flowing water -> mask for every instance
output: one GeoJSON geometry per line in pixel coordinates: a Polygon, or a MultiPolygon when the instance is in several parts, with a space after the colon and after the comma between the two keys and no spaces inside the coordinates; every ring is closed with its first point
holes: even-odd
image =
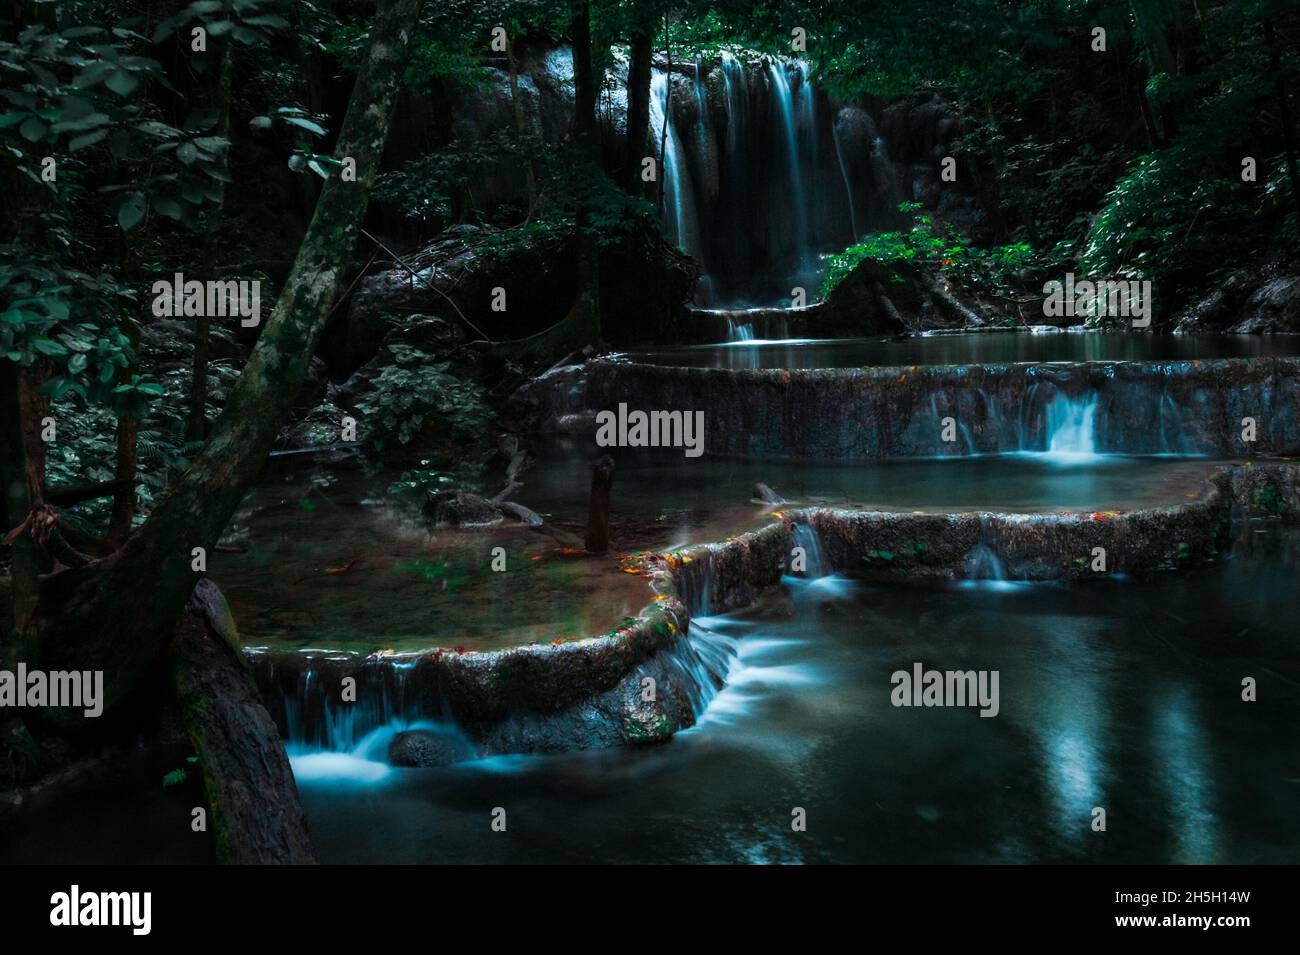
{"type": "MultiPolygon", "coordinates": [[[[786,580],[782,594],[747,612],[695,620],[691,633],[729,673],[723,690],[700,701],[699,725],[656,747],[468,760],[442,769],[393,769],[371,758],[383,740],[361,738],[345,752],[295,752],[294,763],[314,842],[326,862],[1117,862],[1294,862],[1300,847],[1300,752],[1293,740],[1300,706],[1300,649],[1292,623],[1300,614],[1300,531],[1266,523],[1248,527],[1226,560],[1138,584],[1117,581],[970,591],[957,585],[877,586],[842,579],[786,580]],[[891,706],[892,675],[920,663],[928,668],[999,671],[999,713],[994,719],[965,708],[907,708],[891,706]],[[1242,677],[1258,679],[1258,702],[1241,702],[1242,677]],[[1108,811],[1105,834],[1089,827],[1095,805],[1108,811]],[[507,831],[490,829],[495,806],[507,811],[507,831]],[[790,830],[794,808],[806,811],[807,832],[790,830]]],[[[162,790],[163,764],[124,754],[110,773],[56,792],[0,831],[3,861],[187,861],[207,845],[171,837],[196,797],[186,789],[162,790]],[[140,800],[141,773],[153,773],[152,798],[140,800]]]]}
{"type": "Polygon", "coordinates": [[[873,198],[883,185],[844,161],[831,101],[813,85],[808,63],[763,58],[743,61],[726,52],[718,60],[675,65],[671,73],[657,68],[652,77],[650,115],[654,147],[663,154],[663,223],[677,245],[699,262],[704,273],[694,299],[701,305],[789,304],[795,287],[802,287],[810,299],[820,284],[820,254],[842,250],[862,228],[885,221],[871,212],[880,206],[873,198]]]}
{"type": "Polygon", "coordinates": [[[1285,862],[1300,852],[1300,751],[1292,744],[1300,697],[1300,654],[1290,622],[1299,611],[1300,534],[1267,524],[1247,533],[1228,561],[1137,586],[1120,582],[972,591],[956,586],[876,587],[840,579],[832,589],[787,580],[787,595],[751,612],[696,620],[694,638],[717,634],[736,643],[726,687],[705,706],[698,725],[661,747],[536,757],[494,757],[436,770],[395,770],[378,780],[300,780],[316,843],[327,861],[480,862],[880,862],[1285,862]],[[893,707],[891,674],[919,662],[932,669],[998,670],[1000,699],[996,718],[981,718],[975,709],[893,707]],[[1239,680],[1248,674],[1259,679],[1260,702],[1242,703],[1239,680]],[[497,806],[507,809],[507,832],[490,831],[490,813],[497,806]],[[1093,806],[1108,810],[1108,832],[1090,830],[1093,806]],[[795,807],[806,810],[807,832],[790,831],[795,807]]]}

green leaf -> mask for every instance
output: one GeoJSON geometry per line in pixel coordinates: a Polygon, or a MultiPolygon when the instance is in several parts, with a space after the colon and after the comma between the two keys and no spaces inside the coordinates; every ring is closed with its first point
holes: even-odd
{"type": "Polygon", "coordinates": [[[119,69],[110,74],[105,81],[105,85],[111,90],[124,98],[130,96],[140,85],[139,79],[129,71],[119,69]]]}
{"type": "Polygon", "coordinates": [[[61,357],[67,355],[68,351],[63,345],[51,339],[42,337],[38,337],[31,340],[32,347],[39,353],[52,357],[61,357]]]}
{"type": "Polygon", "coordinates": [[[317,135],[322,136],[327,135],[327,130],[315,123],[309,120],[294,116],[286,116],[282,117],[285,122],[312,132],[317,135]]]}
{"type": "Polygon", "coordinates": [[[46,130],[46,126],[40,119],[31,114],[22,124],[19,129],[20,134],[26,139],[31,142],[36,142],[40,140],[45,136],[46,130]]]}
{"type": "Polygon", "coordinates": [[[196,160],[198,152],[197,148],[192,142],[187,142],[180,145],[176,154],[178,159],[185,165],[190,165],[196,160]]]}
{"type": "Polygon", "coordinates": [[[160,214],[176,221],[180,221],[182,217],[183,211],[182,205],[172,198],[164,196],[157,196],[152,199],[152,204],[155,210],[160,214]]]}
{"type": "Polygon", "coordinates": [[[74,138],[69,142],[68,147],[70,152],[75,152],[83,148],[96,144],[107,137],[109,131],[105,129],[100,129],[84,135],[74,138]]]}
{"type": "Polygon", "coordinates": [[[143,193],[136,192],[128,195],[118,210],[118,218],[119,224],[124,231],[129,231],[136,227],[143,218],[147,209],[147,200],[143,193]]]}

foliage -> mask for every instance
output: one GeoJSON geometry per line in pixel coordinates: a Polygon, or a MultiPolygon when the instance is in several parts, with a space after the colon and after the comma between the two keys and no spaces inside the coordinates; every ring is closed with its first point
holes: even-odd
{"type": "Polygon", "coordinates": [[[385,366],[356,403],[357,408],[376,428],[375,436],[381,439],[391,436],[404,446],[423,434],[427,425],[436,423],[446,428],[452,438],[464,443],[472,443],[482,440],[492,417],[480,387],[452,374],[450,361],[436,362],[421,350],[405,345],[394,344],[386,346],[393,355],[393,364],[385,366]]]}
{"type": "Polygon", "coordinates": [[[389,487],[389,492],[393,494],[414,494],[422,498],[443,491],[451,490],[457,484],[457,479],[452,472],[431,467],[429,459],[422,459],[419,467],[403,472],[400,479],[389,487]]]}
{"type": "Polygon", "coordinates": [[[957,233],[937,225],[932,217],[921,213],[920,204],[906,201],[899,206],[900,212],[915,215],[910,230],[873,234],[842,252],[825,257],[826,269],[820,296],[825,300],[833,289],[864,262],[872,262],[894,269],[890,280],[903,280],[895,267],[899,265],[929,265],[941,268],[966,284],[981,286],[990,291],[1006,292],[1016,288],[1014,273],[1046,260],[1029,245],[1022,242],[986,249],[974,246],[957,233]]]}

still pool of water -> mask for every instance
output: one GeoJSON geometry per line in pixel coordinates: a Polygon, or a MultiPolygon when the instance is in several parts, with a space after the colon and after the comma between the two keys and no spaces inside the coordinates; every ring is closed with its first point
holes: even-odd
{"type": "MultiPolygon", "coordinates": [[[[615,476],[611,524],[612,553],[599,556],[563,552],[556,540],[511,522],[492,528],[427,530],[415,508],[370,502],[366,483],[342,480],[326,488],[307,490],[301,482],[267,482],[239,518],[239,551],[216,554],[211,574],[231,602],[245,645],[363,650],[459,647],[482,649],[603,633],[644,606],[649,596],[643,580],[620,572],[617,558],[629,552],[720,540],[771,521],[767,508],[750,502],[755,481],[765,481],[789,502],[909,510],[1112,510],[1186,502],[1202,492],[1215,463],[1198,459],[1097,457],[1078,467],[1046,455],[876,462],[868,465],[812,467],[802,464],[749,462],[665,453],[621,456],[615,476]],[[492,570],[492,550],[504,547],[507,573],[492,570]]],[[[527,473],[516,499],[577,538],[585,528],[591,454],[553,449],[527,473]]]]}
{"type": "Polygon", "coordinates": [[[887,338],[756,340],[628,353],[626,359],[654,365],[748,369],[770,368],[797,369],[927,365],[1141,360],[1166,361],[1300,355],[1300,335],[1179,335],[1056,331],[1038,334],[1011,331],[887,338]]]}
{"type": "Polygon", "coordinates": [[[1295,862],[1300,855],[1300,750],[1294,743],[1300,707],[1300,648],[1293,622],[1300,613],[1300,534],[1273,526],[1250,528],[1227,560],[1139,585],[1120,582],[975,590],[944,586],[878,587],[834,578],[786,584],[785,595],[749,612],[700,620],[698,625],[737,641],[731,678],[695,728],[658,747],[539,757],[499,757],[436,770],[393,770],[377,775],[301,774],[298,781],[323,860],[357,862],[1295,862]],[[994,719],[960,708],[895,708],[890,704],[891,674],[918,661],[933,669],[999,670],[1000,712],[994,719]],[[1258,703],[1240,700],[1242,677],[1258,680],[1258,703]],[[1107,832],[1089,827],[1096,805],[1107,810],[1107,832]],[[793,808],[806,810],[807,832],[791,831],[793,808]],[[493,808],[506,809],[507,831],[491,830],[493,808]]]}

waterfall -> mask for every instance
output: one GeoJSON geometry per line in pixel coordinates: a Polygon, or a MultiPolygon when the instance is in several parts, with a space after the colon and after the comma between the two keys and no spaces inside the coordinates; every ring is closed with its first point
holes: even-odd
{"type": "Polygon", "coordinates": [[[657,144],[663,136],[663,154],[662,168],[666,224],[676,244],[697,260],[702,257],[702,252],[695,200],[689,170],[685,162],[676,124],[671,119],[671,96],[672,74],[664,70],[652,76],[652,88],[649,106],[651,130],[657,144]],[[664,130],[665,113],[668,117],[666,136],[664,130]]]}
{"type": "Polygon", "coordinates": [[[792,574],[809,579],[818,579],[826,576],[827,572],[819,538],[816,532],[810,525],[802,523],[795,523],[793,530],[793,538],[795,546],[802,549],[804,561],[804,571],[792,570],[792,574]]]}
{"type": "Polygon", "coordinates": [[[737,324],[735,319],[727,317],[728,333],[728,342],[741,342],[753,340],[755,338],[754,327],[752,323],[737,324]]]}
{"type": "Polygon", "coordinates": [[[987,545],[979,542],[966,557],[968,579],[976,580],[997,581],[1006,581],[1007,577],[1001,561],[993,550],[987,545]]]}
{"type": "Polygon", "coordinates": [[[836,153],[837,161],[845,190],[853,241],[857,242],[861,235],[858,225],[854,199],[854,192],[846,163],[838,123],[832,127],[833,141],[836,153]]]}
{"type": "Polygon", "coordinates": [[[820,280],[821,254],[840,251],[870,224],[859,211],[879,204],[854,192],[874,188],[866,148],[875,137],[875,125],[866,120],[872,136],[863,144],[852,138],[839,142],[827,96],[814,86],[810,64],[800,61],[742,60],[725,51],[715,60],[698,62],[688,69],[675,65],[672,77],[661,67],[652,78],[651,115],[656,145],[666,113],[668,133],[663,156],[664,229],[703,269],[695,304],[707,307],[788,307],[794,286],[814,294],[820,280]],[[843,182],[849,200],[846,206],[837,188],[830,195],[822,184],[843,182]]]}
{"type": "Polygon", "coordinates": [[[804,265],[806,243],[808,234],[807,215],[799,146],[800,140],[796,124],[792,93],[784,64],[772,62],[767,66],[776,100],[776,106],[783,132],[790,183],[791,208],[794,215],[794,251],[798,257],[800,268],[804,265]]]}
{"type": "Polygon", "coordinates": [[[682,677],[680,684],[684,688],[694,716],[698,720],[725,683],[737,652],[737,640],[710,629],[704,622],[693,620],[688,627],[687,637],[666,657],[669,667],[682,677]]]}
{"type": "Polygon", "coordinates": [[[1075,460],[1092,459],[1098,456],[1095,446],[1095,421],[1098,399],[1095,394],[1078,399],[1070,399],[1063,395],[1057,394],[1046,408],[1047,455],[1063,460],[1075,460]]]}

